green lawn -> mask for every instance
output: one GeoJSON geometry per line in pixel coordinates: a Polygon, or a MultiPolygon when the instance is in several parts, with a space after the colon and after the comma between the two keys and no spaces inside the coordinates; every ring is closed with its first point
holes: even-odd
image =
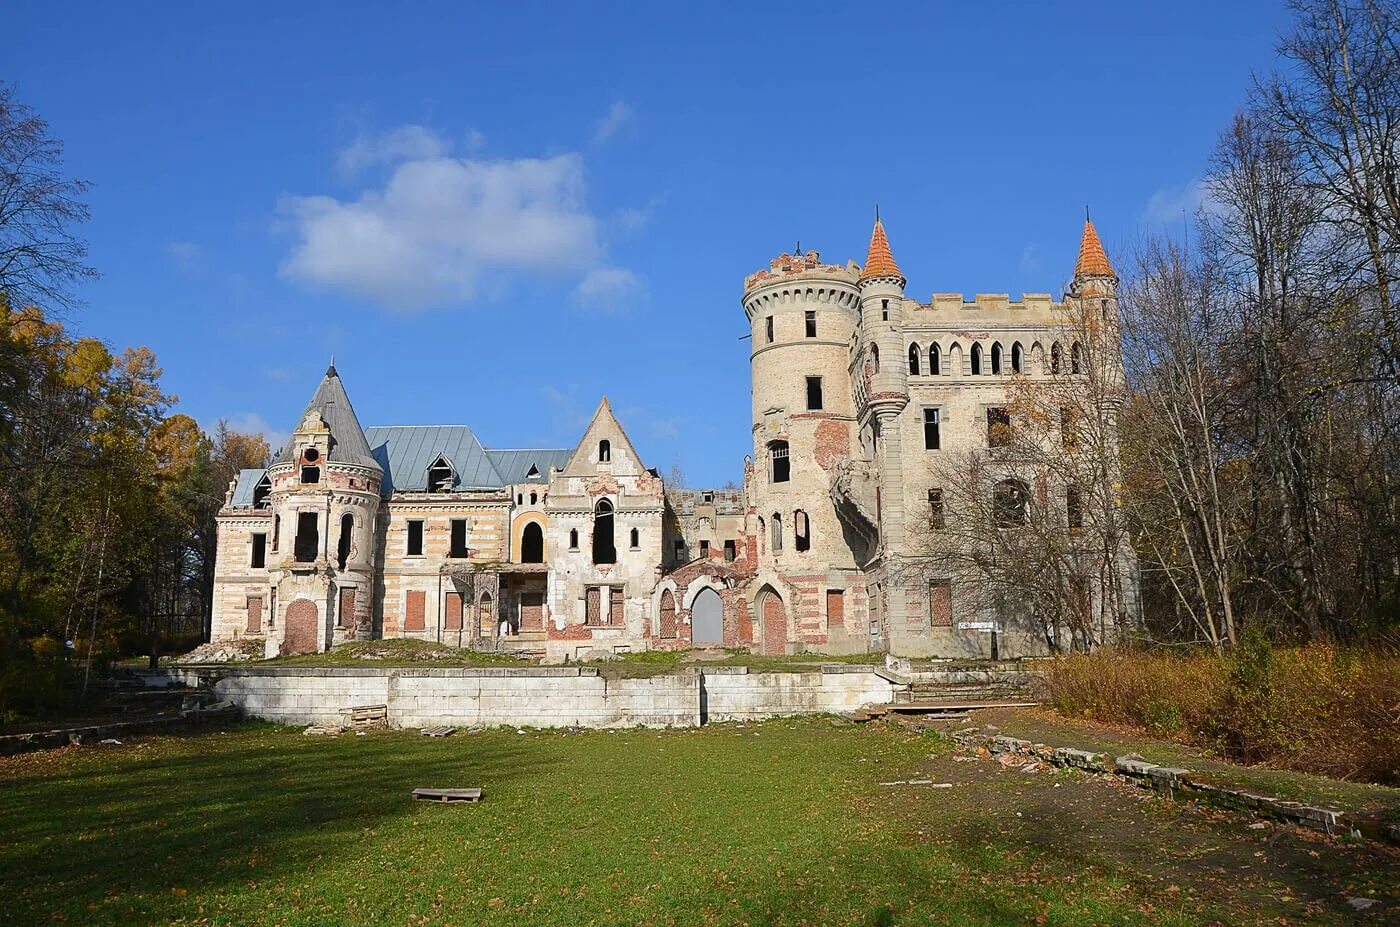
{"type": "Polygon", "coordinates": [[[31,924],[870,924],[1192,924],[1288,915],[1293,923],[1340,918],[1338,890],[1368,891],[1394,877],[1361,848],[1296,846],[1234,824],[1195,819],[1184,807],[1073,774],[1011,772],[988,760],[956,760],[944,739],[878,725],[838,726],[820,718],[680,731],[478,733],[437,740],[407,732],[321,738],[258,724],[186,739],[165,738],[0,760],[0,923],[31,924]],[[477,806],[414,803],[413,786],[484,786],[487,800],[477,806]],[[881,786],[879,782],[922,776],[955,783],[950,789],[881,786]],[[1091,817],[1101,837],[1082,832],[1091,817]],[[1258,863],[1258,881],[1240,876],[1258,863]]]}

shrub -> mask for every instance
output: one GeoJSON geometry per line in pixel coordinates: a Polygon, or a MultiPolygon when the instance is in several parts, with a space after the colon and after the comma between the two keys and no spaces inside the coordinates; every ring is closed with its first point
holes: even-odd
{"type": "Polygon", "coordinates": [[[1400,658],[1383,648],[1342,648],[1324,644],[1275,649],[1261,638],[1248,638],[1226,655],[1208,651],[1104,650],[1094,654],[1063,657],[1053,662],[1045,680],[1048,704],[1062,714],[1127,725],[1203,747],[1243,762],[1261,762],[1343,778],[1400,785],[1400,658]]]}

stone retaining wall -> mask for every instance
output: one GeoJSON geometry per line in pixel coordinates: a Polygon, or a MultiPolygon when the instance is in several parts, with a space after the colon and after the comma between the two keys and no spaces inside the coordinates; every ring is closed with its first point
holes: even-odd
{"type": "Polygon", "coordinates": [[[287,724],[338,723],[350,707],[386,704],[391,727],[418,728],[439,725],[545,727],[692,727],[708,721],[752,720],[798,714],[846,712],[865,704],[890,702],[900,685],[875,668],[828,666],[822,672],[749,674],[746,667],[695,668],[669,675],[635,679],[610,679],[589,667],[471,668],[238,666],[230,667],[185,667],[172,669],[188,684],[212,686],[217,696],[235,702],[247,716],[287,724]]]}

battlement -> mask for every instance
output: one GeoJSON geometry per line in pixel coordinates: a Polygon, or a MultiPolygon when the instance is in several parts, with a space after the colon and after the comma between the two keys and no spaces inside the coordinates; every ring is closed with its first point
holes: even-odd
{"type": "Polygon", "coordinates": [[[1063,304],[1056,303],[1050,294],[1036,293],[1024,293],[1020,300],[1012,300],[1008,294],[976,294],[970,302],[961,293],[934,293],[928,303],[915,303],[916,310],[946,313],[964,312],[1003,313],[1009,314],[1027,312],[1047,314],[1063,304]]]}
{"type": "Polygon", "coordinates": [[[810,250],[804,254],[782,253],[771,261],[768,267],[747,276],[744,281],[745,292],[756,287],[802,276],[836,276],[854,284],[859,276],[859,267],[852,261],[845,265],[823,264],[816,250],[810,250]]]}

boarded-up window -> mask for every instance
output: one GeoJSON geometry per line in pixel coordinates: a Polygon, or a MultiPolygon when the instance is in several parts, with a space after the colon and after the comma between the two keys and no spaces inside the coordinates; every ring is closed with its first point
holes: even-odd
{"type": "Polygon", "coordinates": [[[259,633],[262,629],[263,596],[249,596],[247,600],[247,622],[246,629],[247,633],[259,633]]]}
{"type": "Polygon", "coordinates": [[[676,618],[674,597],[668,589],[663,593],[660,605],[659,636],[663,639],[674,639],[676,635],[676,618]]]}
{"type": "Polygon", "coordinates": [[[444,628],[449,631],[460,631],[463,627],[463,598],[461,594],[456,592],[446,592],[444,628]]]}
{"type": "Polygon", "coordinates": [[[591,625],[597,625],[602,623],[601,610],[601,589],[597,587],[586,588],[585,600],[586,604],[585,614],[586,624],[591,625]]]}
{"type": "Polygon", "coordinates": [[[620,625],[624,623],[624,607],[623,590],[618,588],[610,588],[611,604],[611,616],[609,620],[611,624],[620,625]]]}
{"type": "Polygon", "coordinates": [[[538,592],[522,592],[520,598],[520,631],[538,631],[543,630],[544,593],[538,592]]]}
{"type": "Polygon", "coordinates": [[[844,625],[844,596],[842,590],[826,590],[826,606],[828,630],[840,628],[844,625]]]}
{"type": "Polygon", "coordinates": [[[411,590],[406,593],[404,631],[420,631],[425,630],[425,592],[420,590],[411,590]]]}
{"type": "Polygon", "coordinates": [[[339,602],[337,612],[338,626],[342,628],[351,628],[356,626],[355,608],[357,591],[355,587],[342,587],[339,591],[339,602]]]}
{"type": "Polygon", "coordinates": [[[930,583],[929,590],[929,606],[930,624],[934,627],[952,627],[952,621],[951,582],[944,580],[935,580],[930,583]]]}

